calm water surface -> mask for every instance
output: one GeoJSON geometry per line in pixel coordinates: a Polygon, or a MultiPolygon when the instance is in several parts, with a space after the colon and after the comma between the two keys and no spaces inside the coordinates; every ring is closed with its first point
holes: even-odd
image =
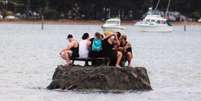
{"type": "Polygon", "coordinates": [[[154,90],[147,92],[141,92],[117,94],[82,93],[67,91],[56,90],[50,91],[44,88],[51,82],[51,78],[57,65],[65,63],[58,57],[58,52],[66,46],[66,40],[65,40],[67,33],[75,33],[76,38],[80,38],[83,32],[88,32],[93,33],[97,31],[101,31],[100,26],[96,25],[46,25],[43,31],[40,30],[40,25],[18,24],[0,24],[0,100],[3,101],[123,101],[135,101],[133,100],[142,101],[201,101],[201,34],[201,26],[189,26],[187,32],[184,32],[182,27],[180,26],[175,27],[175,31],[171,33],[144,33],[136,32],[133,26],[127,26],[126,34],[129,36],[129,39],[133,45],[135,56],[135,61],[133,61],[133,66],[144,66],[147,68],[152,85],[154,90]]]}

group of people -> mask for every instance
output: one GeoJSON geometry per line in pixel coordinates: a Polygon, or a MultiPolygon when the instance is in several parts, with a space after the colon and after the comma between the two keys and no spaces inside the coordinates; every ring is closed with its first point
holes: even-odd
{"type": "Polygon", "coordinates": [[[110,65],[112,66],[121,67],[122,63],[122,61],[128,61],[128,65],[129,67],[131,66],[131,62],[133,58],[133,54],[131,45],[128,40],[126,35],[123,35],[119,32],[114,33],[112,32],[107,32],[103,34],[96,32],[93,38],[90,38],[90,36],[88,33],[84,33],[82,37],[82,40],[79,42],[74,38],[72,34],[70,34],[67,36],[67,40],[69,41],[67,48],[63,49],[60,53],[60,56],[66,61],[66,65],[68,65],[72,64],[72,59],[73,57],[88,58],[88,57],[93,58],[104,57],[109,59],[110,61],[110,65]]]}

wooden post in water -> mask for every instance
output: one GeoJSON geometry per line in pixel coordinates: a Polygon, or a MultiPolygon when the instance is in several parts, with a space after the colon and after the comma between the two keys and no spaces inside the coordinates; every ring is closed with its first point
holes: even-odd
{"type": "Polygon", "coordinates": [[[41,20],[41,30],[44,30],[44,15],[42,13],[41,20]]]}
{"type": "Polygon", "coordinates": [[[187,31],[187,23],[185,19],[184,24],[184,31],[187,31]]]}

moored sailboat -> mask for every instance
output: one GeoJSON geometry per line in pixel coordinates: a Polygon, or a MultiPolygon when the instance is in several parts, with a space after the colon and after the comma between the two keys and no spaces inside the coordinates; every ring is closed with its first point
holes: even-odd
{"type": "MultiPolygon", "coordinates": [[[[156,8],[153,11],[152,8],[149,8],[149,10],[146,17],[141,21],[137,22],[135,25],[136,30],[144,32],[172,32],[173,30],[173,26],[169,23],[167,19],[161,16],[160,12],[159,12],[156,10],[160,1],[157,4],[156,8]]],[[[166,15],[167,15],[170,4],[170,2],[169,0],[168,6],[166,12],[165,16],[166,15]]]]}

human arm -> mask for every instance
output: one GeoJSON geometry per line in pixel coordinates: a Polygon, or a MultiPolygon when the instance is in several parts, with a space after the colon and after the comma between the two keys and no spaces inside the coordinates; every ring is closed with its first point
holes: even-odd
{"type": "Polygon", "coordinates": [[[65,48],[59,53],[60,55],[64,52],[69,50],[73,47],[73,43],[72,42],[68,44],[66,48],[65,48]]]}
{"type": "Polygon", "coordinates": [[[108,39],[112,36],[114,36],[114,34],[110,34],[112,35],[109,35],[103,38],[103,40],[107,40],[108,39]]]}
{"type": "Polygon", "coordinates": [[[91,46],[91,41],[87,41],[87,47],[90,48],[91,46]]]}
{"type": "Polygon", "coordinates": [[[120,42],[116,34],[114,35],[115,37],[115,44],[118,46],[120,46],[120,42]]]}

